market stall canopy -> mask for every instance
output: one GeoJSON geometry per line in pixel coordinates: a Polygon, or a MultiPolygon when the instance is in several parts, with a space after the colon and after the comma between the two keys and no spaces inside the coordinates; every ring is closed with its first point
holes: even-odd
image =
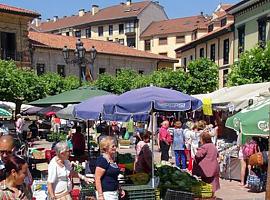
{"type": "Polygon", "coordinates": [[[12,115],[13,114],[8,111],[2,108],[0,108],[0,117],[11,117],[12,115]]]}
{"type": "Polygon", "coordinates": [[[118,96],[116,95],[104,95],[102,96],[94,97],[82,102],[81,103],[76,105],[74,110],[75,114],[76,117],[81,119],[88,120],[98,120],[103,110],[103,104],[112,100],[118,96]]]}
{"type": "Polygon", "coordinates": [[[42,106],[46,106],[54,104],[65,104],[63,105],[72,104],[76,104],[88,99],[92,97],[104,95],[109,94],[111,93],[105,91],[96,89],[96,88],[85,86],[86,87],[81,87],[77,89],[69,91],[67,91],[57,95],[51,96],[38,100],[28,103],[31,105],[42,106]]]}
{"type": "Polygon", "coordinates": [[[31,107],[21,112],[21,115],[25,115],[23,116],[30,115],[37,115],[38,111],[40,111],[40,110],[44,108],[42,107],[38,107],[35,106],[31,107]]]}
{"type": "Polygon", "coordinates": [[[245,135],[269,135],[269,126],[270,104],[270,97],[258,102],[242,110],[236,114],[228,118],[225,125],[226,127],[231,128],[237,131],[241,132],[245,135]]]}
{"type": "Polygon", "coordinates": [[[56,112],[56,116],[62,119],[76,120],[75,119],[77,118],[74,115],[74,110],[75,104],[74,104],[67,106],[67,107],[60,110],[56,112]]]}
{"type": "Polygon", "coordinates": [[[37,112],[37,115],[50,116],[54,114],[58,111],[62,109],[64,107],[54,106],[50,106],[43,108],[37,112]]]}
{"type": "MultiPolygon", "coordinates": [[[[0,101],[0,108],[4,108],[6,110],[10,111],[14,111],[16,107],[16,104],[13,102],[4,101],[0,101]]],[[[33,106],[30,106],[32,105],[23,104],[21,106],[21,111],[23,111],[33,106]]]]}
{"type": "Polygon", "coordinates": [[[270,95],[270,82],[266,82],[264,83],[247,84],[243,85],[230,87],[225,87],[211,93],[205,94],[192,95],[192,96],[201,100],[205,98],[211,98],[213,107],[215,109],[226,109],[235,110],[237,111],[244,108],[248,106],[251,100],[254,103],[261,100],[266,96],[270,95]]]}
{"type": "Polygon", "coordinates": [[[128,121],[132,117],[136,121],[144,121],[148,120],[151,111],[183,111],[194,110],[198,109],[202,106],[202,102],[198,99],[186,94],[180,92],[175,90],[163,88],[152,86],[146,87],[129,91],[115,98],[109,103],[104,103],[104,114],[106,118],[109,115],[113,116],[113,120],[118,121],[128,121]]]}

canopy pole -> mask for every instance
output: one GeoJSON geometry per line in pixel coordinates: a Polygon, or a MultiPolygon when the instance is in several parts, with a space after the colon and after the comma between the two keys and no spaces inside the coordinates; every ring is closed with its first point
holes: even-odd
{"type": "MultiPolygon", "coordinates": [[[[270,199],[270,175],[269,177],[270,171],[270,164],[268,164],[267,175],[266,191],[265,200],[266,200],[270,199]]],[[[270,146],[270,129],[268,126],[268,133],[269,131],[268,139],[268,143],[270,146]]],[[[269,117],[268,121],[269,123],[269,127],[270,125],[270,105],[269,108],[269,114],[268,118],[269,117]]],[[[269,161],[270,156],[269,152],[268,155],[268,159],[269,161]]]]}
{"type": "Polygon", "coordinates": [[[155,181],[154,176],[155,178],[154,173],[154,113],[152,109],[151,114],[151,118],[152,132],[151,136],[152,140],[151,147],[152,145],[151,149],[152,147],[152,176],[151,180],[152,188],[155,188],[155,181]]]}
{"type": "Polygon", "coordinates": [[[87,120],[87,125],[88,129],[87,134],[87,141],[88,155],[90,160],[90,143],[89,145],[90,139],[89,141],[90,133],[90,129],[89,131],[90,127],[90,122],[91,121],[87,120]]]}

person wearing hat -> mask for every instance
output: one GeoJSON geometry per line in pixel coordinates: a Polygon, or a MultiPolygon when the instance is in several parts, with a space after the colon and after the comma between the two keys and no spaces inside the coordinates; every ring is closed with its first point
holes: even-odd
{"type": "Polygon", "coordinates": [[[181,168],[182,169],[186,169],[186,163],[185,146],[185,137],[184,132],[182,128],[182,124],[181,121],[176,121],[174,125],[175,125],[175,128],[173,130],[173,148],[175,155],[175,162],[176,166],[181,168]]]}

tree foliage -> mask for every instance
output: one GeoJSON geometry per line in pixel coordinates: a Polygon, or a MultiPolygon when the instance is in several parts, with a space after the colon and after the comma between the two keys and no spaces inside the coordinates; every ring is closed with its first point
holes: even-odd
{"type": "Polygon", "coordinates": [[[232,86],[236,85],[240,85],[244,84],[253,83],[265,82],[270,81],[270,44],[269,44],[264,48],[257,46],[249,51],[245,51],[241,56],[239,60],[235,62],[229,75],[228,82],[228,84],[232,86]]]}
{"type": "Polygon", "coordinates": [[[214,91],[218,88],[218,67],[215,63],[210,60],[206,58],[200,58],[200,59],[190,62],[188,66],[188,77],[186,81],[188,86],[187,90],[189,94],[195,94],[206,93],[214,91]]]}

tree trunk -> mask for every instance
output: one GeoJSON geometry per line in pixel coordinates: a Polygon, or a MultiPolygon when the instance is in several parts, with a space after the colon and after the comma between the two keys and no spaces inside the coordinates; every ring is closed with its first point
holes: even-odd
{"type": "Polygon", "coordinates": [[[20,114],[21,104],[22,106],[22,101],[15,101],[16,106],[15,111],[15,116],[18,114],[20,114]]]}

